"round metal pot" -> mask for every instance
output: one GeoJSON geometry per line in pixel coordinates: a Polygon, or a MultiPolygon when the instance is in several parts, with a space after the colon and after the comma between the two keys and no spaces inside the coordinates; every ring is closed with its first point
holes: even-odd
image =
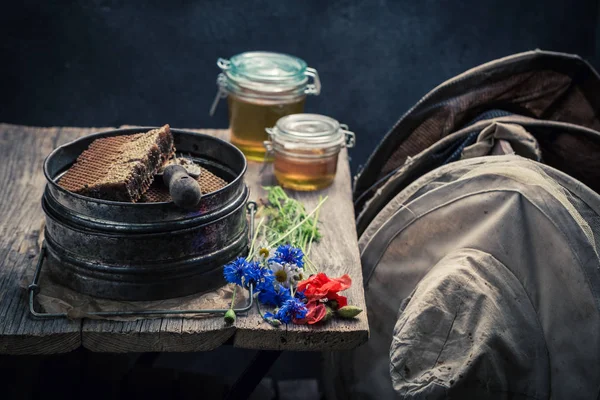
{"type": "Polygon", "coordinates": [[[85,197],[62,189],[56,182],[84,150],[97,138],[143,132],[153,129],[146,127],[114,130],[90,135],[59,147],[48,156],[44,164],[47,185],[42,200],[42,206],[46,215],[45,235],[49,269],[54,279],[75,290],[98,297],[122,300],[155,300],[182,296],[214,289],[223,285],[222,266],[236,257],[246,254],[248,243],[246,209],[248,190],[243,179],[247,167],[245,157],[236,147],[217,138],[184,130],[172,129],[177,152],[189,155],[206,169],[230,183],[221,189],[203,196],[196,210],[179,209],[173,202],[149,203],[129,203],[109,201],[85,197]]]}

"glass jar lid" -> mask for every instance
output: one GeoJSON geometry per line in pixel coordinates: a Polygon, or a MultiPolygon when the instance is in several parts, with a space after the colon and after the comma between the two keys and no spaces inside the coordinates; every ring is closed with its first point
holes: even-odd
{"type": "Polygon", "coordinates": [[[340,147],[344,145],[348,147],[353,147],[355,139],[354,133],[349,131],[347,126],[339,123],[337,120],[323,115],[303,113],[304,114],[294,114],[283,117],[278,120],[274,128],[266,128],[274,145],[280,145],[287,149],[325,149],[333,147],[340,147]]]}
{"type": "Polygon", "coordinates": [[[321,86],[316,70],[308,67],[305,61],[297,57],[280,53],[256,51],[242,53],[234,56],[229,60],[220,58],[216,64],[224,71],[219,83],[232,91],[248,90],[267,93],[295,92],[305,94],[319,94],[321,86]],[[313,84],[308,84],[309,76],[315,80],[313,84]]]}
{"type": "Polygon", "coordinates": [[[304,83],[306,80],[304,73],[307,67],[306,61],[290,55],[268,52],[247,52],[232,57],[230,61],[230,71],[231,75],[254,81],[304,83]]]}

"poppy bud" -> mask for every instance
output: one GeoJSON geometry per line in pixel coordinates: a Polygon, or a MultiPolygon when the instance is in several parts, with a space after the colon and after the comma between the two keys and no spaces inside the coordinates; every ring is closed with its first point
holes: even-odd
{"type": "Polygon", "coordinates": [[[279,327],[281,325],[281,321],[277,320],[279,319],[270,319],[269,322],[273,327],[279,327]]]}
{"type": "Polygon", "coordinates": [[[331,307],[332,310],[337,310],[339,308],[339,304],[337,300],[329,300],[327,303],[328,306],[331,307]]]}
{"type": "Polygon", "coordinates": [[[344,318],[353,318],[358,315],[363,311],[360,307],[352,306],[348,305],[337,310],[337,313],[339,317],[344,318]]]}
{"type": "Polygon", "coordinates": [[[229,324],[232,324],[236,319],[236,315],[233,309],[228,309],[224,316],[224,321],[229,324]]]}
{"type": "Polygon", "coordinates": [[[323,322],[328,320],[331,319],[334,313],[334,312],[330,307],[326,306],[325,305],[326,310],[326,314],[325,315],[321,321],[323,321],[323,322]]]}

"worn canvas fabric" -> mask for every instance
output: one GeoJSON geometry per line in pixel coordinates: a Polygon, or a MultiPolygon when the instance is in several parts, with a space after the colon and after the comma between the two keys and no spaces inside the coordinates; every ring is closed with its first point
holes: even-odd
{"type": "Polygon", "coordinates": [[[600,399],[600,264],[598,253],[600,242],[600,78],[590,65],[576,56],[535,50],[497,60],[461,74],[434,89],[405,114],[386,136],[355,180],[354,196],[371,336],[368,343],[353,351],[329,355],[329,371],[333,371],[329,394],[336,399],[566,399],[600,399]]]}
{"type": "Polygon", "coordinates": [[[386,204],[398,193],[425,173],[459,159],[482,155],[487,148],[493,150],[491,143],[495,140],[494,135],[514,135],[509,141],[516,154],[553,166],[579,180],[595,190],[600,191],[600,133],[591,129],[569,123],[541,120],[515,115],[506,115],[499,117],[485,118],[446,136],[428,148],[410,158],[381,185],[357,215],[357,228],[359,235],[363,233],[386,204]]]}
{"type": "Polygon", "coordinates": [[[339,372],[338,391],[348,398],[401,398],[410,399],[477,398],[598,399],[600,384],[600,293],[600,261],[597,254],[600,241],[600,198],[596,193],[572,178],[552,168],[516,155],[477,158],[451,163],[421,177],[389,202],[373,223],[378,228],[366,231],[360,241],[372,340],[352,352],[335,355],[335,365],[339,372]]]}
{"type": "MultiPolygon", "coordinates": [[[[579,57],[574,55],[537,50],[518,54],[490,62],[472,69],[441,84],[425,96],[399,120],[380,143],[355,179],[354,194],[359,236],[382,205],[369,204],[383,186],[417,155],[454,133],[469,128],[474,124],[487,120],[509,116],[518,116],[540,121],[564,123],[595,131],[600,130],[600,119],[597,114],[600,107],[600,77],[590,65],[579,57]]],[[[567,134],[555,136],[543,136],[537,139],[542,150],[548,152],[545,162],[560,170],[574,167],[574,163],[564,161],[560,154],[576,151],[582,157],[594,157],[600,149],[596,146],[589,146],[585,137],[567,134]]],[[[598,168],[587,171],[568,171],[571,175],[580,180],[590,172],[598,178],[598,168]]],[[[600,190],[600,179],[596,179],[588,185],[596,191],[600,190]]],[[[599,160],[594,166],[600,167],[599,160]]]]}

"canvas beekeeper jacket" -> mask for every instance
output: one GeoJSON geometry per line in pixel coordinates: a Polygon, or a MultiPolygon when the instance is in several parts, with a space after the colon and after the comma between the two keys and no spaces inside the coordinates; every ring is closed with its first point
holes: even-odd
{"type": "Polygon", "coordinates": [[[539,51],[533,51],[501,59],[475,68],[437,87],[405,114],[378,147],[355,181],[355,204],[371,337],[368,343],[351,352],[330,354],[328,370],[335,376],[328,392],[333,398],[354,399],[596,399],[600,398],[600,167],[599,77],[594,70],[577,56],[539,51]]]}

